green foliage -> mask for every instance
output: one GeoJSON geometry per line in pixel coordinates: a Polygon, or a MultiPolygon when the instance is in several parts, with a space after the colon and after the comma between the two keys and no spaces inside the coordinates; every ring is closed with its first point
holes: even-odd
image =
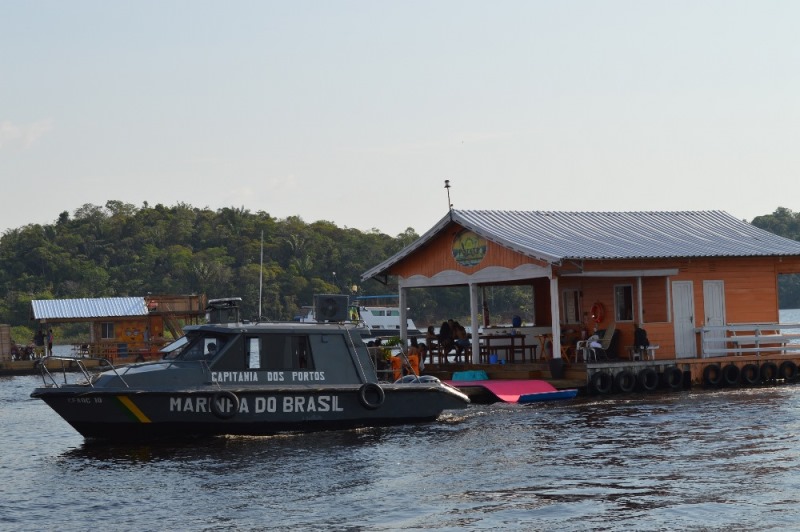
{"type": "MultiPolygon", "coordinates": [[[[781,236],[795,240],[800,240],[800,213],[794,213],[787,208],[779,207],[770,215],[762,215],[753,219],[752,225],[781,236]]],[[[779,294],[779,305],[781,309],[794,308],[800,308],[800,275],[796,274],[780,275],[778,280],[779,294]]]]}
{"type": "Polygon", "coordinates": [[[242,207],[227,207],[214,211],[181,204],[170,206],[145,204],[140,207],[119,201],[109,201],[103,206],[85,204],[71,213],[61,212],[53,225],[32,224],[7,231],[0,239],[0,323],[31,327],[30,300],[37,299],[125,296],[129,295],[205,293],[209,298],[239,296],[243,298],[243,317],[288,320],[297,314],[301,306],[313,304],[314,293],[350,293],[355,285],[361,295],[397,293],[397,286],[387,287],[375,281],[360,283],[360,275],[418,237],[410,228],[396,238],[374,231],[365,233],[323,221],[306,224],[299,216],[278,220],[261,211],[253,213],[242,207]],[[260,263],[263,234],[263,269],[260,263]]]}

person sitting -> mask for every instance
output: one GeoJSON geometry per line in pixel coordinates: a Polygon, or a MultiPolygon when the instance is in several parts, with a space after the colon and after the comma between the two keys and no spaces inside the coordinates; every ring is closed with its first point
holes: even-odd
{"type": "Polygon", "coordinates": [[[447,362],[447,356],[454,347],[454,342],[453,333],[451,325],[452,320],[444,321],[440,327],[438,337],[438,341],[441,352],[445,362],[447,362]]]}
{"type": "Polygon", "coordinates": [[[638,354],[640,358],[644,359],[647,354],[647,350],[650,344],[649,340],[647,336],[647,332],[637,324],[634,324],[634,352],[638,354]]]}
{"type": "MultiPolygon", "coordinates": [[[[425,367],[425,362],[428,352],[427,344],[423,343],[419,344],[420,358],[420,363],[419,365],[420,371],[423,371],[425,367]]],[[[433,355],[431,353],[431,359],[433,355]]]]}
{"type": "MultiPolygon", "coordinates": [[[[433,325],[429,325],[426,332],[425,338],[425,342],[428,349],[433,358],[433,352],[437,349],[437,345],[438,339],[433,325]]],[[[434,362],[432,357],[430,362],[434,362]]]]}
{"type": "Polygon", "coordinates": [[[431,363],[435,363],[434,357],[438,354],[440,363],[444,354],[440,351],[441,347],[439,343],[439,337],[436,332],[433,325],[429,325],[427,329],[425,337],[426,353],[429,354],[431,363]]]}
{"type": "Polygon", "coordinates": [[[457,362],[460,360],[462,355],[470,346],[470,341],[464,327],[456,320],[453,325],[453,334],[454,340],[453,340],[456,352],[455,358],[457,362]]]}

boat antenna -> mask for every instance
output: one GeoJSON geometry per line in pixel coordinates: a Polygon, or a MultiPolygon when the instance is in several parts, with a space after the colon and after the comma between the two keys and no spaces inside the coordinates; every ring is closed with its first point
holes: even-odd
{"type": "Polygon", "coordinates": [[[444,187],[447,191],[448,207],[448,211],[450,216],[451,222],[452,220],[452,210],[453,206],[450,199],[450,181],[445,179],[444,183],[445,183],[444,187]]]}
{"type": "Polygon", "coordinates": [[[259,282],[259,298],[258,317],[258,321],[261,322],[263,314],[262,313],[262,303],[263,281],[263,229],[261,232],[261,240],[260,259],[259,282]]]}

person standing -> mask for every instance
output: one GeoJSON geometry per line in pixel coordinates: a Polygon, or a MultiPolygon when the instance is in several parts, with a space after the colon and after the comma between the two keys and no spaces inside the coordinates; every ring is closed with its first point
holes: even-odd
{"type": "Polygon", "coordinates": [[[44,332],[40,327],[34,336],[34,358],[40,358],[43,354],[45,343],[45,337],[44,332]]]}
{"type": "Polygon", "coordinates": [[[410,347],[408,348],[408,352],[407,357],[411,372],[416,376],[420,376],[420,372],[421,352],[418,343],[417,337],[412,337],[410,341],[410,347]]]}
{"type": "Polygon", "coordinates": [[[52,328],[49,328],[47,334],[47,354],[48,356],[52,356],[53,352],[52,353],[53,341],[53,333],[52,328]]]}

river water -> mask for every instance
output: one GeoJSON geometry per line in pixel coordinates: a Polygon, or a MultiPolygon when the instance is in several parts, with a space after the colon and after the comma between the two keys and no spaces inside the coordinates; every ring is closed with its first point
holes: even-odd
{"type": "MultiPolygon", "coordinates": [[[[240,531],[271,530],[485,530],[649,530],[748,531],[800,528],[800,385],[611,396],[527,405],[474,405],[425,425],[255,438],[224,438],[156,445],[89,444],[42,402],[28,397],[39,377],[0,377],[0,530],[23,531],[101,529],[111,531],[211,530],[240,531]]],[[[781,319],[786,323],[800,323],[800,311],[781,319]]]]}
{"type": "Polygon", "coordinates": [[[38,380],[35,376],[0,378],[0,448],[4,454],[0,471],[0,527],[4,530],[86,530],[97,526],[105,530],[391,530],[395,529],[616,530],[764,530],[797,528],[800,517],[800,385],[789,385],[742,389],[613,396],[528,405],[475,405],[425,425],[258,438],[223,438],[171,444],[129,445],[88,444],[42,402],[28,397],[38,380]]]}

